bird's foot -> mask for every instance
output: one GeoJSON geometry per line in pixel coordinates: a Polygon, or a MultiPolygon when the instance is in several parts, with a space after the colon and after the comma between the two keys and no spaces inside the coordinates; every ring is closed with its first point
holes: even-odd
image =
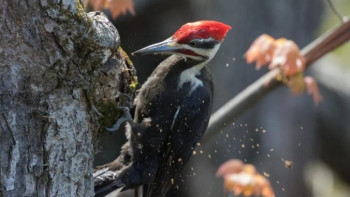
{"type": "Polygon", "coordinates": [[[119,92],[118,93],[115,97],[115,100],[116,98],[117,102],[125,104],[124,105],[124,107],[132,108],[133,106],[133,101],[131,97],[127,94],[119,92]]]}
{"type": "Polygon", "coordinates": [[[112,133],[113,132],[117,131],[123,123],[127,122],[132,123],[133,123],[133,120],[131,116],[129,107],[122,107],[118,106],[117,109],[122,111],[122,115],[112,127],[106,127],[105,130],[112,133]]]}
{"type": "Polygon", "coordinates": [[[92,104],[91,108],[94,113],[99,117],[102,118],[100,117],[104,117],[103,114],[101,114],[98,110],[95,105],[92,104]]]}
{"type": "Polygon", "coordinates": [[[128,122],[131,124],[133,124],[133,120],[131,115],[130,113],[130,109],[133,105],[132,104],[132,98],[128,95],[124,93],[118,92],[118,93],[115,97],[115,98],[118,103],[122,103],[126,106],[116,106],[117,110],[122,111],[122,115],[112,127],[107,127],[104,129],[108,132],[114,132],[120,128],[123,123],[128,122]]]}

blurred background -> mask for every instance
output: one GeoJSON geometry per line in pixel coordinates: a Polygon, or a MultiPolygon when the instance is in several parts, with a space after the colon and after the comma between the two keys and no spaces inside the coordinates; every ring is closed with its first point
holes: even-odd
{"type": "MultiPolygon", "coordinates": [[[[285,87],[281,87],[264,98],[207,143],[197,147],[197,154],[192,157],[184,172],[185,179],[177,184],[168,196],[198,197],[203,196],[229,196],[224,193],[222,180],[214,176],[221,163],[229,159],[236,158],[255,165],[261,174],[266,173],[277,196],[294,197],[350,197],[350,45],[346,44],[315,63],[307,73],[318,80],[323,100],[317,107],[313,102],[311,96],[304,94],[295,96],[285,87]],[[284,161],[292,161],[292,166],[286,167],[284,161]]],[[[257,72],[253,65],[247,65],[243,57],[252,42],[260,35],[266,33],[276,38],[283,37],[293,40],[302,48],[327,30],[341,23],[334,14],[325,0],[159,0],[133,0],[135,15],[128,13],[112,20],[120,33],[122,46],[128,54],[145,46],[164,40],[174,33],[180,26],[188,22],[207,19],[221,21],[232,26],[216,57],[212,60],[209,67],[213,74],[215,86],[214,111],[268,71],[264,68],[257,72]]],[[[117,157],[121,146],[125,141],[124,132],[120,131],[113,134],[103,136],[97,148],[95,165],[100,165],[110,161],[117,157]]],[[[140,84],[144,82],[153,70],[165,57],[161,56],[132,56],[131,58],[137,70],[140,84]]],[[[350,15],[350,0],[333,0],[335,6],[345,15],[350,15]]],[[[105,10],[107,15],[111,16],[110,11],[105,10]]]]}

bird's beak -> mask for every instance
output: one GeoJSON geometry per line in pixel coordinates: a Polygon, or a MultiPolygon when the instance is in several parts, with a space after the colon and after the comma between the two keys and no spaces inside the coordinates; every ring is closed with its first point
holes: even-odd
{"type": "Polygon", "coordinates": [[[155,53],[159,53],[168,54],[175,51],[180,48],[179,47],[178,44],[171,38],[169,38],[163,41],[146,47],[136,51],[131,54],[133,55],[138,54],[142,54],[142,55],[146,54],[155,53]]]}

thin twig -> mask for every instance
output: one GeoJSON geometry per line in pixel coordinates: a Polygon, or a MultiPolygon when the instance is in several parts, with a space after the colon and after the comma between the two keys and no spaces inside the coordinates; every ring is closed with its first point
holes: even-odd
{"type": "Polygon", "coordinates": [[[332,0],[326,0],[329,5],[329,6],[336,17],[338,17],[338,19],[339,19],[341,23],[345,22],[345,20],[346,20],[344,16],[335,6],[332,0]]]}
{"type": "MultiPolygon", "coordinates": [[[[205,135],[202,140],[203,144],[217,134],[229,124],[236,118],[255,105],[262,98],[269,93],[281,85],[283,84],[275,79],[277,74],[279,74],[279,69],[275,69],[270,71],[242,91],[236,96],[229,101],[212,115],[205,135]]],[[[306,68],[308,68],[312,63],[320,58],[324,55],[345,43],[350,40],[350,19],[334,29],[329,31],[317,39],[301,50],[302,55],[305,57],[306,63],[306,68]]]]}

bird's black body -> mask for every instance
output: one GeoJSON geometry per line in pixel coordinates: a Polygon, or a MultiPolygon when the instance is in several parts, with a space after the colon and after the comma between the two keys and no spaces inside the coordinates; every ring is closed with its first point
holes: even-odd
{"type": "Polygon", "coordinates": [[[96,193],[118,188],[126,189],[137,188],[137,196],[148,197],[163,197],[179,177],[185,165],[188,161],[196,145],[201,138],[207,127],[212,107],[213,91],[212,77],[205,66],[215,55],[231,26],[215,21],[198,21],[184,25],[169,38],[163,41],[138,50],[133,54],[173,54],[159,65],[141,88],[135,100],[135,109],[134,120],[132,120],[127,108],[122,108],[125,117],[119,119],[113,127],[106,130],[111,131],[116,131],[124,120],[129,121],[129,127],[127,132],[128,142],[123,146],[121,154],[115,161],[101,167],[106,171],[100,176],[96,171],[95,185],[96,193]]]}
{"type": "Polygon", "coordinates": [[[121,170],[114,184],[117,187],[124,187],[123,189],[135,188],[143,185],[143,197],[155,197],[164,196],[177,179],[207,127],[212,107],[213,88],[212,77],[205,65],[195,77],[203,83],[194,88],[190,81],[186,82],[179,86],[179,78],[182,72],[202,62],[200,61],[182,57],[176,55],[172,55],[161,63],[154,71],[142,87],[135,101],[135,105],[134,126],[130,127],[130,137],[121,154],[117,160],[121,170]],[[124,159],[131,156],[131,160],[124,159]]]}
{"type": "MultiPolygon", "coordinates": [[[[160,64],[155,70],[141,89],[136,101],[135,122],[140,123],[145,118],[151,117],[150,126],[144,130],[144,152],[150,153],[151,161],[149,168],[152,175],[155,171],[155,178],[152,183],[144,187],[144,195],[148,197],[159,196],[163,196],[175,181],[190,157],[196,145],[201,138],[207,127],[211,111],[212,105],[213,89],[212,78],[206,67],[203,68],[197,78],[204,84],[193,89],[190,82],[186,82],[179,88],[179,77],[183,71],[190,68],[194,65],[200,64],[200,61],[173,55],[160,64]]],[[[141,151],[138,159],[136,153],[133,161],[143,160],[147,160],[141,151]]]]}

